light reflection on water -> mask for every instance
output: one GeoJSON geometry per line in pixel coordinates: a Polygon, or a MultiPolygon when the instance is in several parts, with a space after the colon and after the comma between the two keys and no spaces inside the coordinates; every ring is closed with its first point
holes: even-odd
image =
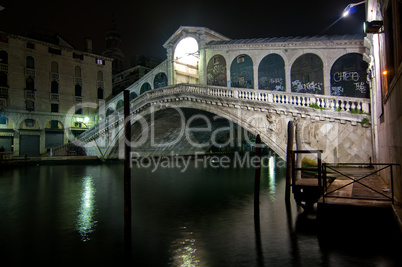
{"type": "MultiPolygon", "coordinates": [[[[387,221],[382,217],[377,217],[385,222],[379,226],[371,217],[358,227],[353,227],[353,233],[335,235],[333,231],[344,226],[338,223],[333,227],[326,227],[328,237],[320,234],[318,221],[302,215],[292,199],[289,207],[284,204],[285,180],[285,170],[281,165],[281,158],[269,159],[269,167],[262,170],[260,206],[261,215],[258,230],[253,217],[254,170],[245,168],[209,169],[190,167],[185,173],[178,169],[159,169],[153,173],[151,169],[137,168],[132,169],[132,207],[133,241],[132,259],[135,266],[265,266],[345,266],[401,266],[399,259],[400,246],[392,246],[391,241],[395,239],[391,227],[382,227],[387,221]],[[365,239],[361,239],[366,232],[359,230],[365,225],[370,231],[365,239]]],[[[123,191],[123,164],[105,164],[90,166],[79,165],[57,166],[35,166],[7,171],[0,175],[0,254],[3,266],[74,266],[79,261],[81,265],[96,266],[124,266],[123,191]]]]}
{"type": "Polygon", "coordinates": [[[275,159],[272,155],[269,159],[269,195],[271,200],[276,200],[276,188],[275,169],[275,159]]]}
{"type": "Polygon", "coordinates": [[[77,216],[76,229],[81,235],[81,241],[85,242],[90,240],[90,235],[95,229],[97,221],[95,219],[96,210],[95,199],[95,193],[96,191],[94,187],[93,176],[87,176],[83,178],[83,182],[82,186],[80,206],[78,211],[79,215],[77,216]]]}
{"type": "Polygon", "coordinates": [[[171,262],[170,266],[178,266],[185,267],[196,266],[200,266],[200,261],[197,257],[196,241],[192,233],[194,232],[188,231],[187,227],[184,226],[180,228],[180,233],[181,231],[183,236],[173,241],[171,245],[171,254],[172,254],[170,262],[171,262]]]}

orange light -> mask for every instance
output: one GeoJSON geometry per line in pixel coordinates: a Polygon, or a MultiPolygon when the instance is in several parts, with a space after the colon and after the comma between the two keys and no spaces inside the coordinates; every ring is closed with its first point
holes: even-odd
{"type": "Polygon", "coordinates": [[[387,70],[385,70],[381,73],[385,76],[388,74],[387,70]]]}

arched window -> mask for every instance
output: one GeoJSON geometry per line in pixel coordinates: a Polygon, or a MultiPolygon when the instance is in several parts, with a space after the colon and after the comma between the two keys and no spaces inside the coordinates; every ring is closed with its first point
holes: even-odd
{"type": "Polygon", "coordinates": [[[35,90],[34,81],[35,80],[31,77],[28,77],[26,80],[26,89],[29,90],[35,90]]]}
{"type": "Polygon", "coordinates": [[[138,95],[134,92],[130,92],[130,93],[129,97],[130,101],[138,97],[138,95]]]}
{"type": "Polygon", "coordinates": [[[104,90],[102,88],[98,88],[97,93],[97,98],[100,99],[104,99],[104,90]]]}
{"type": "Polygon", "coordinates": [[[367,82],[367,75],[366,71],[368,67],[368,63],[363,60],[362,54],[356,53],[350,53],[342,56],[336,60],[331,69],[331,95],[336,96],[358,97],[361,98],[370,98],[370,93],[369,88],[367,82]]]}
{"type": "Polygon", "coordinates": [[[114,110],[112,108],[108,108],[106,112],[106,117],[107,117],[114,113],[114,110]]]}
{"type": "Polygon", "coordinates": [[[301,93],[324,94],[323,66],[323,63],[320,57],[312,53],[308,53],[301,56],[296,59],[291,68],[291,80],[292,92],[301,93]]]}
{"type": "Polygon", "coordinates": [[[103,72],[102,71],[98,71],[97,76],[97,81],[103,81],[103,72]]]}
{"type": "Polygon", "coordinates": [[[34,59],[33,57],[29,56],[26,58],[26,68],[30,68],[33,69],[35,68],[34,59]]]}
{"type": "Polygon", "coordinates": [[[145,83],[141,86],[140,93],[141,94],[142,94],[146,92],[147,91],[151,90],[151,85],[149,83],[145,83]]]}
{"type": "Polygon", "coordinates": [[[81,97],[82,95],[82,89],[81,85],[77,84],[75,86],[75,96],[77,96],[81,97]]]}
{"type": "Polygon", "coordinates": [[[123,100],[119,100],[116,105],[116,110],[118,110],[124,106],[124,101],[123,100]]]}
{"type": "Polygon", "coordinates": [[[263,58],[259,64],[258,73],[258,88],[260,89],[276,91],[286,91],[285,65],[284,60],[280,55],[276,54],[270,54],[263,58]]]}
{"type": "Polygon", "coordinates": [[[57,73],[59,72],[58,67],[58,63],[54,61],[52,62],[51,63],[51,72],[53,73],[57,73]]]}
{"type": "Polygon", "coordinates": [[[231,87],[244,88],[254,88],[253,65],[253,63],[251,57],[247,55],[243,54],[238,56],[233,60],[230,70],[231,80],[231,87]]]}
{"type": "Polygon", "coordinates": [[[57,81],[52,81],[51,84],[51,93],[54,94],[58,94],[59,92],[59,85],[57,81]]]}
{"type": "MultiPolygon", "coordinates": [[[[154,89],[160,88],[162,87],[166,87],[168,84],[168,80],[166,74],[161,72],[156,75],[154,79],[154,89]]],[[[149,91],[151,89],[150,87],[149,91]]]]}
{"type": "Polygon", "coordinates": [[[2,50],[1,52],[0,50],[0,64],[8,64],[8,54],[7,52],[2,50]]]}
{"type": "Polygon", "coordinates": [[[226,62],[225,58],[221,55],[216,55],[210,59],[207,68],[207,84],[210,85],[223,86],[227,86],[226,62]]]}
{"type": "Polygon", "coordinates": [[[75,68],[75,77],[81,77],[81,67],[77,66],[75,68]]]}

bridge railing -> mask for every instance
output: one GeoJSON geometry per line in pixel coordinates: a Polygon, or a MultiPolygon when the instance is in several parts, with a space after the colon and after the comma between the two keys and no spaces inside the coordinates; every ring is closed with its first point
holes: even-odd
{"type": "MultiPolygon", "coordinates": [[[[241,88],[233,88],[205,85],[183,84],[177,84],[148,91],[131,101],[130,107],[132,111],[137,110],[149,101],[153,99],[157,99],[163,97],[170,97],[174,95],[187,95],[201,98],[206,97],[211,97],[219,99],[238,100],[249,102],[273,104],[279,104],[303,107],[311,107],[326,110],[353,112],[364,114],[370,113],[370,99],[333,96],[309,94],[293,93],[262,90],[257,90],[241,88]]],[[[122,116],[110,116],[113,118],[107,118],[96,125],[92,128],[80,135],[79,140],[86,140],[98,134],[111,125],[116,125],[122,120],[122,116]]],[[[122,112],[123,107],[116,111],[122,112]]]]}
{"type": "Polygon", "coordinates": [[[370,99],[321,95],[311,94],[293,93],[273,91],[247,89],[222,87],[202,85],[184,84],[180,84],[154,90],[147,92],[147,97],[152,98],[180,93],[184,92],[203,96],[213,96],[223,98],[236,99],[260,102],[273,103],[306,107],[313,107],[327,110],[344,111],[362,113],[370,113],[370,99]]]}

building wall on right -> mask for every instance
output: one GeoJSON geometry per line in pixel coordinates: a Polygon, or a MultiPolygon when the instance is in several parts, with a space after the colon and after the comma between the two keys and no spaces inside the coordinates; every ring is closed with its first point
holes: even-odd
{"type": "MultiPolygon", "coordinates": [[[[377,163],[388,163],[401,164],[393,167],[394,189],[395,197],[398,202],[402,204],[402,92],[402,23],[401,19],[402,11],[402,0],[369,0],[366,4],[366,19],[368,22],[373,21],[383,21],[383,26],[378,33],[368,33],[365,41],[366,49],[365,59],[369,62],[368,77],[371,84],[372,104],[372,124],[375,160],[377,163]]],[[[389,186],[390,184],[390,171],[381,174],[389,186]]]]}

